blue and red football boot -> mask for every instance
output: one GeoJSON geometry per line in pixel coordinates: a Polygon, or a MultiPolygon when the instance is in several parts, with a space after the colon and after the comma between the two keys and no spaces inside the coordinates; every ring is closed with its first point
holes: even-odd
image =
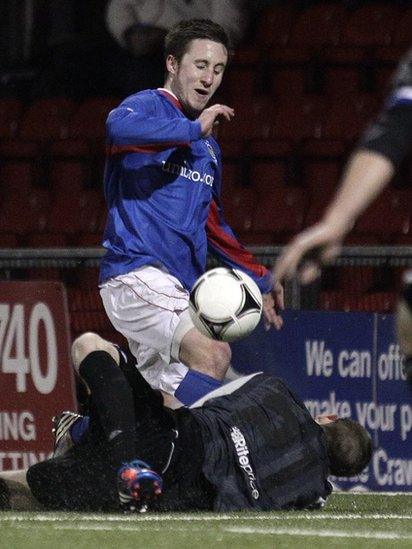
{"type": "Polygon", "coordinates": [[[125,464],[119,469],[117,482],[119,498],[121,507],[124,511],[138,511],[142,512],[146,511],[149,503],[161,496],[162,492],[163,481],[160,475],[151,469],[149,465],[140,460],[135,460],[125,464]]]}

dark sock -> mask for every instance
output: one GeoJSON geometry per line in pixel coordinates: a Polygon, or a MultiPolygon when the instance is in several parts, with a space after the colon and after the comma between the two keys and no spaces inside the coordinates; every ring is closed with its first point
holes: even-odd
{"type": "Polygon", "coordinates": [[[136,458],[134,441],[135,425],[134,403],[132,391],[125,378],[123,373],[109,353],[102,351],[94,351],[85,358],[80,365],[79,370],[80,375],[86,382],[91,391],[91,396],[96,408],[102,427],[110,446],[111,461],[116,468],[123,463],[136,458]]]}

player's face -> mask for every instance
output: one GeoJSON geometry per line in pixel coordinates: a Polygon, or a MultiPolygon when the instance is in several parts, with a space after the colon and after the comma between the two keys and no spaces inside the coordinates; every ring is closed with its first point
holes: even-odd
{"type": "Polygon", "coordinates": [[[170,77],[170,89],[178,98],[186,112],[192,116],[197,116],[205,107],[221,83],[224,71],[227,63],[228,55],[227,51],[223,44],[206,39],[195,39],[190,42],[187,50],[179,62],[171,55],[167,60],[167,66],[170,77]]]}

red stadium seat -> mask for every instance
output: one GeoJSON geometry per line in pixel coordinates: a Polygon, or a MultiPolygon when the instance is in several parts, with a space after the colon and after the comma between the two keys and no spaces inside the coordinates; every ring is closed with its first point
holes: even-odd
{"type": "Polygon", "coordinates": [[[235,185],[231,188],[223,186],[222,191],[222,200],[224,215],[227,222],[233,230],[240,233],[244,233],[250,231],[256,198],[256,194],[253,189],[240,185],[235,185]]]}
{"type": "Polygon", "coordinates": [[[34,176],[34,167],[32,162],[23,160],[13,160],[9,161],[4,161],[0,166],[0,193],[2,200],[7,198],[8,195],[15,193],[26,196],[27,197],[31,189],[34,176]]]}
{"type": "Polygon", "coordinates": [[[30,233],[26,238],[25,244],[29,247],[38,248],[59,247],[63,248],[68,245],[68,241],[67,236],[61,233],[59,234],[51,233],[30,233]]]}
{"type": "Polygon", "coordinates": [[[311,6],[301,12],[296,18],[291,31],[289,41],[289,45],[298,45],[308,47],[317,47],[327,45],[338,45],[343,25],[347,17],[344,5],[320,3],[322,4],[311,6]]]}
{"type": "Polygon", "coordinates": [[[72,116],[69,125],[69,134],[71,137],[94,140],[102,140],[105,136],[105,122],[110,111],[117,106],[121,101],[117,98],[102,97],[100,98],[93,98],[85,101],[72,116]]]}
{"type": "Polygon", "coordinates": [[[252,101],[254,96],[256,93],[257,77],[255,69],[247,66],[233,66],[229,68],[223,80],[221,88],[219,90],[219,94],[221,94],[225,97],[225,101],[230,105],[237,100],[239,96],[241,100],[248,97],[252,101]]]}
{"type": "Polygon", "coordinates": [[[251,100],[247,98],[244,100],[238,100],[231,105],[235,111],[235,116],[231,122],[223,122],[219,130],[219,139],[225,140],[242,141],[253,139],[265,139],[269,138],[272,127],[272,113],[274,108],[273,99],[265,96],[258,96],[251,100]]]}
{"type": "Polygon", "coordinates": [[[410,8],[401,13],[401,15],[397,22],[396,26],[396,30],[393,36],[393,44],[398,46],[409,47],[412,45],[412,38],[411,34],[412,24],[412,8],[410,8]]]}
{"type": "Polygon", "coordinates": [[[334,192],[329,186],[329,190],[325,190],[319,185],[318,189],[313,189],[310,193],[308,188],[308,203],[304,220],[303,226],[308,227],[316,223],[320,220],[329,204],[334,192]]]}
{"type": "Polygon", "coordinates": [[[273,47],[287,44],[292,26],[296,13],[294,9],[285,5],[279,6],[274,6],[266,8],[261,14],[258,28],[257,39],[261,48],[266,49],[270,51],[273,47]]]}
{"type": "Polygon", "coordinates": [[[306,198],[301,188],[295,187],[274,187],[270,191],[267,187],[258,197],[252,224],[252,228],[254,235],[262,234],[266,236],[269,233],[273,235],[273,243],[282,243],[288,235],[293,234],[301,229],[306,205],[306,198]]]}
{"type": "Polygon", "coordinates": [[[397,299],[397,295],[396,292],[376,292],[374,293],[369,293],[362,296],[357,300],[357,309],[355,310],[369,312],[389,313],[394,311],[397,299]]]}
{"type": "Polygon", "coordinates": [[[260,195],[265,194],[276,186],[283,186],[287,181],[287,167],[286,162],[282,159],[277,159],[274,158],[266,160],[261,160],[255,159],[252,165],[251,164],[250,175],[251,183],[260,195]]]}
{"type": "Polygon", "coordinates": [[[344,99],[337,97],[333,98],[331,104],[326,110],[324,122],[322,129],[322,134],[324,138],[339,139],[348,141],[352,141],[359,138],[361,134],[376,114],[380,105],[376,98],[369,95],[355,95],[351,96],[347,95],[344,99]]]}
{"type": "Polygon", "coordinates": [[[367,47],[387,45],[391,43],[392,39],[396,32],[396,26],[400,18],[401,13],[398,7],[382,3],[362,6],[355,10],[348,19],[342,31],[342,43],[355,46],[367,47]]]}
{"type": "Polygon", "coordinates": [[[84,159],[66,159],[62,158],[53,160],[50,167],[50,187],[54,196],[62,197],[67,196],[70,200],[70,195],[82,193],[84,189],[91,186],[91,167],[89,161],[84,159]]]}
{"type": "Polygon", "coordinates": [[[338,280],[339,287],[347,293],[363,294],[372,288],[375,280],[375,269],[370,266],[341,266],[338,271],[339,275],[338,274],[339,282],[338,280]]]}
{"type": "Polygon", "coordinates": [[[21,190],[17,189],[4,195],[0,205],[0,232],[5,233],[26,234],[32,231],[40,231],[44,229],[47,221],[49,200],[48,191],[41,189],[26,188],[22,187],[21,190]]]}
{"type": "MultiPolygon", "coordinates": [[[[61,159],[66,158],[73,158],[82,159],[90,157],[95,152],[95,147],[91,148],[90,142],[85,139],[69,139],[57,140],[50,144],[48,151],[52,157],[61,159]]],[[[100,152],[104,154],[104,150],[103,146],[100,152]]]]}
{"type": "Polygon", "coordinates": [[[394,190],[389,188],[385,190],[360,218],[355,227],[355,231],[359,234],[371,234],[380,237],[382,241],[390,243],[394,235],[399,235],[411,233],[411,218],[410,205],[412,201],[412,190],[404,191],[394,190]]]}
{"type": "Polygon", "coordinates": [[[405,234],[396,234],[391,241],[392,246],[393,245],[406,246],[412,246],[412,228],[411,226],[411,230],[409,233],[405,234]]]}
{"type": "Polygon", "coordinates": [[[242,179],[242,174],[240,169],[240,165],[238,161],[233,161],[227,160],[223,165],[222,172],[223,192],[228,196],[232,191],[236,189],[239,184],[246,183],[242,179]]]}
{"type": "Polygon", "coordinates": [[[325,105],[323,100],[319,98],[306,97],[302,98],[298,97],[291,97],[280,102],[276,106],[276,110],[271,119],[271,126],[270,137],[278,139],[286,139],[294,141],[298,141],[305,138],[321,138],[322,124],[325,113],[325,105]]]}
{"type": "Polygon", "coordinates": [[[338,187],[340,174],[340,166],[336,158],[322,158],[310,157],[304,160],[303,169],[304,181],[305,185],[310,191],[310,196],[311,200],[321,200],[323,204],[325,196],[330,197],[335,193],[338,187]]]}
{"type": "Polygon", "coordinates": [[[319,309],[329,311],[338,311],[345,310],[345,296],[342,291],[321,291],[319,298],[319,303],[318,305],[319,309]]]}
{"type": "Polygon", "coordinates": [[[371,235],[361,235],[354,233],[352,230],[345,239],[344,244],[346,246],[377,246],[381,243],[378,237],[371,235]]]}
{"type": "Polygon", "coordinates": [[[12,98],[2,98],[0,101],[0,138],[6,138],[15,136],[17,133],[20,120],[23,109],[23,105],[19,100],[12,98]]]}
{"type": "Polygon", "coordinates": [[[86,232],[94,232],[98,229],[99,218],[103,209],[101,191],[88,190],[84,190],[80,193],[76,193],[70,196],[69,194],[56,196],[52,202],[47,229],[49,232],[62,233],[68,235],[86,232]]]}
{"type": "Polygon", "coordinates": [[[276,102],[283,99],[288,98],[292,95],[300,98],[307,92],[307,80],[308,78],[307,71],[303,68],[290,67],[286,68],[282,67],[271,71],[270,77],[271,81],[271,90],[275,97],[273,100],[276,102]]]}
{"type": "Polygon", "coordinates": [[[19,240],[16,234],[8,233],[0,233],[0,248],[14,248],[19,246],[19,240]]]}
{"type": "Polygon", "coordinates": [[[41,141],[66,138],[68,135],[68,121],[75,108],[75,103],[68,98],[60,97],[61,98],[42,99],[37,101],[31,105],[25,113],[21,122],[19,134],[22,138],[41,141]]]}
{"type": "Polygon", "coordinates": [[[31,141],[26,141],[19,138],[8,138],[10,139],[5,139],[0,142],[0,154],[3,159],[10,160],[23,160],[27,161],[30,159],[37,160],[42,154],[41,147],[38,143],[31,141]]]}
{"type": "Polygon", "coordinates": [[[101,246],[102,242],[103,236],[101,232],[96,232],[98,233],[83,233],[78,236],[76,243],[77,246],[84,247],[96,247],[101,246]]]}
{"type": "Polygon", "coordinates": [[[361,75],[359,67],[335,67],[329,66],[326,71],[325,87],[324,91],[329,96],[338,96],[342,97],[342,101],[344,101],[346,96],[351,95],[358,95],[361,91],[361,75]]]}

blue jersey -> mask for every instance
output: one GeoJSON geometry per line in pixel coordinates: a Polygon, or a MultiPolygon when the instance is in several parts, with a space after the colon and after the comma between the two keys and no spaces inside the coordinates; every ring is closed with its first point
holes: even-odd
{"type": "Polygon", "coordinates": [[[242,269],[256,281],[262,292],[270,291],[272,284],[270,273],[239,243],[223,218],[220,202],[221,176],[221,159],[220,148],[213,137],[202,138],[200,123],[186,117],[177,99],[164,89],[142,91],[127,98],[109,114],[107,121],[107,158],[105,172],[105,195],[108,207],[108,216],[103,245],[107,251],[102,260],[99,283],[147,264],[162,267],[179,280],[189,291],[196,280],[205,270],[208,249],[226,265],[242,269]]]}

